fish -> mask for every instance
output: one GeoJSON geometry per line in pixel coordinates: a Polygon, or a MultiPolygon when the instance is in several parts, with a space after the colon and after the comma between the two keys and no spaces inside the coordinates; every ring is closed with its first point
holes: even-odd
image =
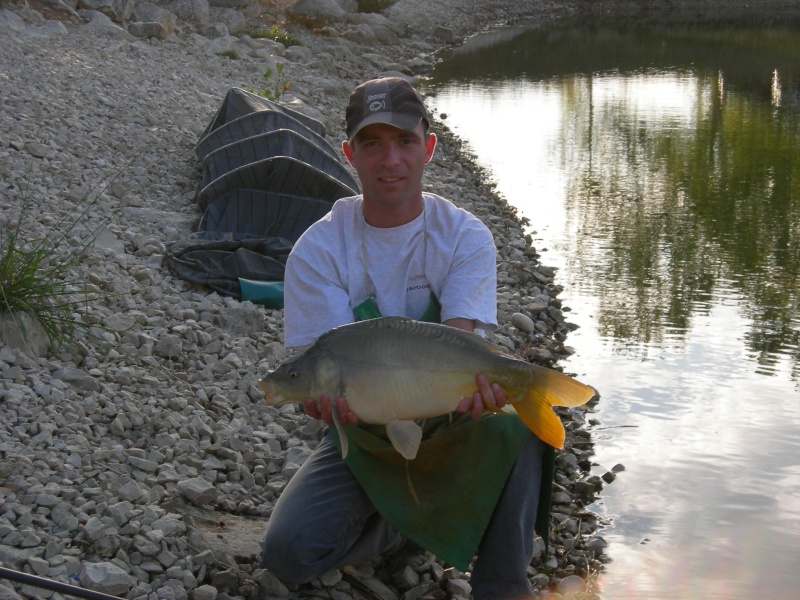
{"type": "MultiPolygon", "coordinates": [[[[418,321],[405,317],[380,317],[339,326],[323,334],[306,350],[281,364],[257,382],[266,395],[266,405],[277,407],[327,395],[333,398],[344,396],[350,408],[363,423],[385,425],[389,441],[405,459],[414,460],[421,442],[422,431],[417,421],[454,412],[463,397],[471,397],[476,390],[475,375],[483,373],[489,381],[500,384],[513,409],[526,426],[544,442],[556,448],[563,448],[566,430],[552,406],[576,407],[588,402],[596,393],[593,388],[562,373],[509,356],[498,346],[478,334],[445,325],[418,321]]],[[[340,438],[342,457],[347,457],[347,439],[335,409],[332,416],[340,438]]],[[[487,409],[499,411],[495,406],[487,405],[487,409]]]]}

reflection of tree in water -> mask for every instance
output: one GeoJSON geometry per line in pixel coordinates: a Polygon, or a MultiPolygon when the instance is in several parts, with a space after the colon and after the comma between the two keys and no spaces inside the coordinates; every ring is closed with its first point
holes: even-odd
{"type": "Polygon", "coordinates": [[[564,163],[578,165],[579,172],[569,175],[568,208],[580,231],[570,255],[579,286],[587,285],[600,300],[597,318],[602,335],[648,343],[680,339],[697,310],[707,310],[713,297],[726,296],[726,288],[739,292],[744,313],[753,321],[746,342],[756,361],[767,370],[784,356],[793,356],[795,375],[800,374],[800,333],[800,117],[795,106],[773,107],[769,94],[742,94],[720,71],[695,78],[695,113],[691,126],[666,121],[656,126],[628,105],[624,94],[614,101],[594,102],[592,76],[576,77],[562,84],[567,88],[563,140],[579,140],[563,148],[574,154],[564,163]]]}
{"type": "Polygon", "coordinates": [[[520,78],[530,81],[547,80],[568,73],[586,74],[688,71],[725,72],[729,84],[767,101],[771,101],[774,72],[778,71],[782,98],[785,105],[800,105],[800,65],[797,60],[800,50],[800,37],[793,28],[759,28],[752,20],[745,26],[722,28],[715,25],[703,27],[697,24],[687,28],[666,27],[654,29],[646,26],[625,27],[596,25],[591,27],[555,26],[525,30],[500,30],[476,37],[460,48],[434,72],[432,86],[444,82],[461,81],[467,83],[514,80],[520,78]]]}
{"type": "Polygon", "coordinates": [[[615,28],[598,25],[586,28],[550,27],[526,31],[471,50],[468,43],[434,73],[431,88],[446,82],[541,81],[559,88],[565,100],[561,141],[565,165],[579,165],[568,175],[568,218],[577,233],[573,247],[567,251],[576,286],[588,288],[599,300],[596,318],[602,335],[615,339],[619,353],[648,353],[651,344],[681,344],[694,316],[711,310],[712,304],[733,295],[752,323],[745,342],[753,357],[766,372],[784,356],[792,356],[795,379],[800,380],[800,130],[800,37],[796,30],[758,27],[615,28]],[[666,76],[684,77],[695,108],[689,122],[663,122],[657,127],[633,105],[594,98],[598,79],[666,76]]]}

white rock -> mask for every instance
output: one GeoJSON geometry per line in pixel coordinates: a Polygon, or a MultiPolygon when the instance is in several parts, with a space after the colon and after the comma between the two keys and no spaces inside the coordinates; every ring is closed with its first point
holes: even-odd
{"type": "Polygon", "coordinates": [[[82,586],[102,593],[120,596],[125,594],[132,588],[135,583],[130,575],[120,567],[110,562],[102,562],[100,563],[84,563],[79,574],[79,580],[82,586]]]}
{"type": "Polygon", "coordinates": [[[185,480],[178,482],[178,488],[184,496],[194,504],[200,506],[209,505],[217,499],[218,493],[217,489],[210,483],[206,480],[199,477],[185,480]]]}
{"type": "Polygon", "coordinates": [[[515,311],[511,318],[511,324],[520,330],[526,333],[531,333],[535,330],[535,326],[534,322],[531,318],[524,314],[515,311]]]}

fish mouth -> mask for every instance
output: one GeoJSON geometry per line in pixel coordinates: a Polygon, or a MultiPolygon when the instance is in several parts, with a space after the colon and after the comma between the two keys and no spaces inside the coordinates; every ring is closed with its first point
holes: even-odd
{"type": "Polygon", "coordinates": [[[278,405],[283,401],[283,397],[277,390],[272,382],[267,379],[259,379],[258,383],[266,397],[266,402],[267,406],[278,405]]]}

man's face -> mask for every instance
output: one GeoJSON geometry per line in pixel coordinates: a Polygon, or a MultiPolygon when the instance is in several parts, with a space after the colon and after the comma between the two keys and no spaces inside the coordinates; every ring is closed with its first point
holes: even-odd
{"type": "Polygon", "coordinates": [[[361,184],[365,202],[390,210],[402,209],[418,202],[421,207],[422,178],[425,165],[431,160],[436,144],[436,135],[424,133],[424,124],[420,123],[416,129],[408,131],[385,124],[373,124],[366,127],[358,133],[352,143],[343,142],[343,150],[348,160],[357,172],[361,184]]]}

